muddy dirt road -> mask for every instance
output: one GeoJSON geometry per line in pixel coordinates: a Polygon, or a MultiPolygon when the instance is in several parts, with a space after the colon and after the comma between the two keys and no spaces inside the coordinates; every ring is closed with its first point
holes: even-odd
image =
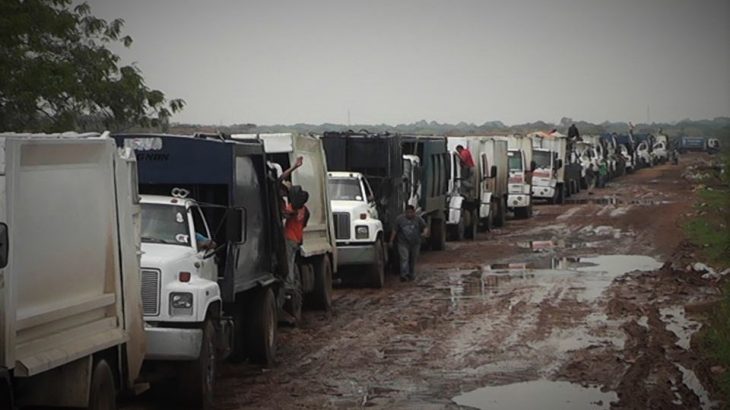
{"type": "Polygon", "coordinates": [[[395,408],[456,408],[460,405],[485,408],[711,408],[716,404],[703,386],[708,374],[692,347],[691,335],[700,327],[684,309],[718,296],[712,282],[679,268],[682,258],[691,257],[682,245],[681,221],[692,211],[694,196],[691,185],[680,177],[682,166],[662,165],[616,179],[605,188],[571,197],[569,205],[537,205],[533,219],[509,221],[505,228],[486,233],[473,242],[449,243],[445,252],[422,254],[415,282],[401,283],[391,276],[384,290],[337,288],[332,315],[308,312],[301,327],[280,329],[279,364],[270,370],[247,366],[222,365],[216,392],[219,409],[262,408],[350,408],[364,406],[395,408]]]}

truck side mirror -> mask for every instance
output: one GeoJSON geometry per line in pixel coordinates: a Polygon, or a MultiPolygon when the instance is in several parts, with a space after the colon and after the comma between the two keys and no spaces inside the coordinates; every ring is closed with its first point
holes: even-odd
{"type": "Polygon", "coordinates": [[[555,164],[555,170],[557,170],[563,167],[563,163],[562,159],[558,159],[555,164]]]}
{"type": "Polygon", "coordinates": [[[6,223],[0,223],[0,268],[6,267],[8,263],[9,246],[8,229],[6,223]]]}
{"type": "Polygon", "coordinates": [[[533,170],[535,170],[537,166],[535,161],[531,161],[530,164],[530,171],[533,172],[535,171],[533,170]]]}
{"type": "Polygon", "coordinates": [[[497,167],[496,165],[492,165],[490,169],[490,177],[492,178],[496,178],[497,176],[498,170],[497,172],[497,167]]]}

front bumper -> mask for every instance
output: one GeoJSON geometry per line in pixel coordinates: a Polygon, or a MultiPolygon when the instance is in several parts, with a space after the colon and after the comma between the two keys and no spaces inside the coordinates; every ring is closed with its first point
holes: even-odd
{"type": "Polygon", "coordinates": [[[337,245],[337,258],[338,266],[357,265],[362,265],[373,264],[375,257],[375,246],[373,243],[358,245],[337,245]]]}
{"type": "Polygon", "coordinates": [[[532,185],[532,196],[537,198],[548,199],[553,198],[555,193],[555,188],[548,186],[538,186],[532,185]]]}
{"type": "Polygon", "coordinates": [[[530,195],[520,194],[508,194],[508,208],[513,208],[528,207],[530,204],[530,195]]]}
{"type": "Polygon", "coordinates": [[[202,329],[174,328],[156,327],[145,324],[146,350],[145,360],[194,360],[198,358],[201,350],[203,332],[202,329]]]}

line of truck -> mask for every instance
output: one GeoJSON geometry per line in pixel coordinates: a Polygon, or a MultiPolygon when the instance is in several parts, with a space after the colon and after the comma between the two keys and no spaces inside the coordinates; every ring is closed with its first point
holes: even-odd
{"type": "Polygon", "coordinates": [[[666,139],[630,137],[626,143],[618,136],[587,136],[572,142],[559,132],[504,135],[451,137],[374,133],[363,130],[310,135],[270,134],[0,134],[0,362],[0,407],[60,405],[74,407],[113,408],[117,393],[138,393],[157,383],[178,386],[180,399],[193,408],[212,408],[218,362],[224,359],[271,365],[276,361],[277,327],[282,323],[297,326],[303,308],[331,310],[334,280],[356,279],[376,288],[384,286],[386,272],[397,269],[397,255],[385,246],[397,217],[411,204],[431,229],[423,248],[443,251],[447,240],[475,240],[478,232],[504,226],[509,212],[516,218],[530,218],[535,202],[561,203],[582,189],[593,187],[602,176],[601,166],[610,178],[636,168],[641,144],[650,145],[655,159],[666,139]],[[284,208],[293,201],[294,186],[308,192],[308,218],[300,247],[293,259],[287,254],[284,208]],[[290,174],[288,189],[281,180],[301,156],[303,165],[290,174]],[[474,163],[464,163],[460,150],[467,149],[474,163]]]}

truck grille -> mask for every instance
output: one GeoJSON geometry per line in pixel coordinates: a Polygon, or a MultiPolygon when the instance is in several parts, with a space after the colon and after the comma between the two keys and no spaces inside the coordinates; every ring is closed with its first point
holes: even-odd
{"type": "Polygon", "coordinates": [[[159,314],[160,275],[160,271],[156,270],[143,269],[141,273],[141,287],[143,310],[145,316],[155,316],[159,314]]]}
{"type": "Polygon", "coordinates": [[[350,214],[342,212],[333,212],[335,232],[335,237],[337,240],[350,239],[350,214]]]}

